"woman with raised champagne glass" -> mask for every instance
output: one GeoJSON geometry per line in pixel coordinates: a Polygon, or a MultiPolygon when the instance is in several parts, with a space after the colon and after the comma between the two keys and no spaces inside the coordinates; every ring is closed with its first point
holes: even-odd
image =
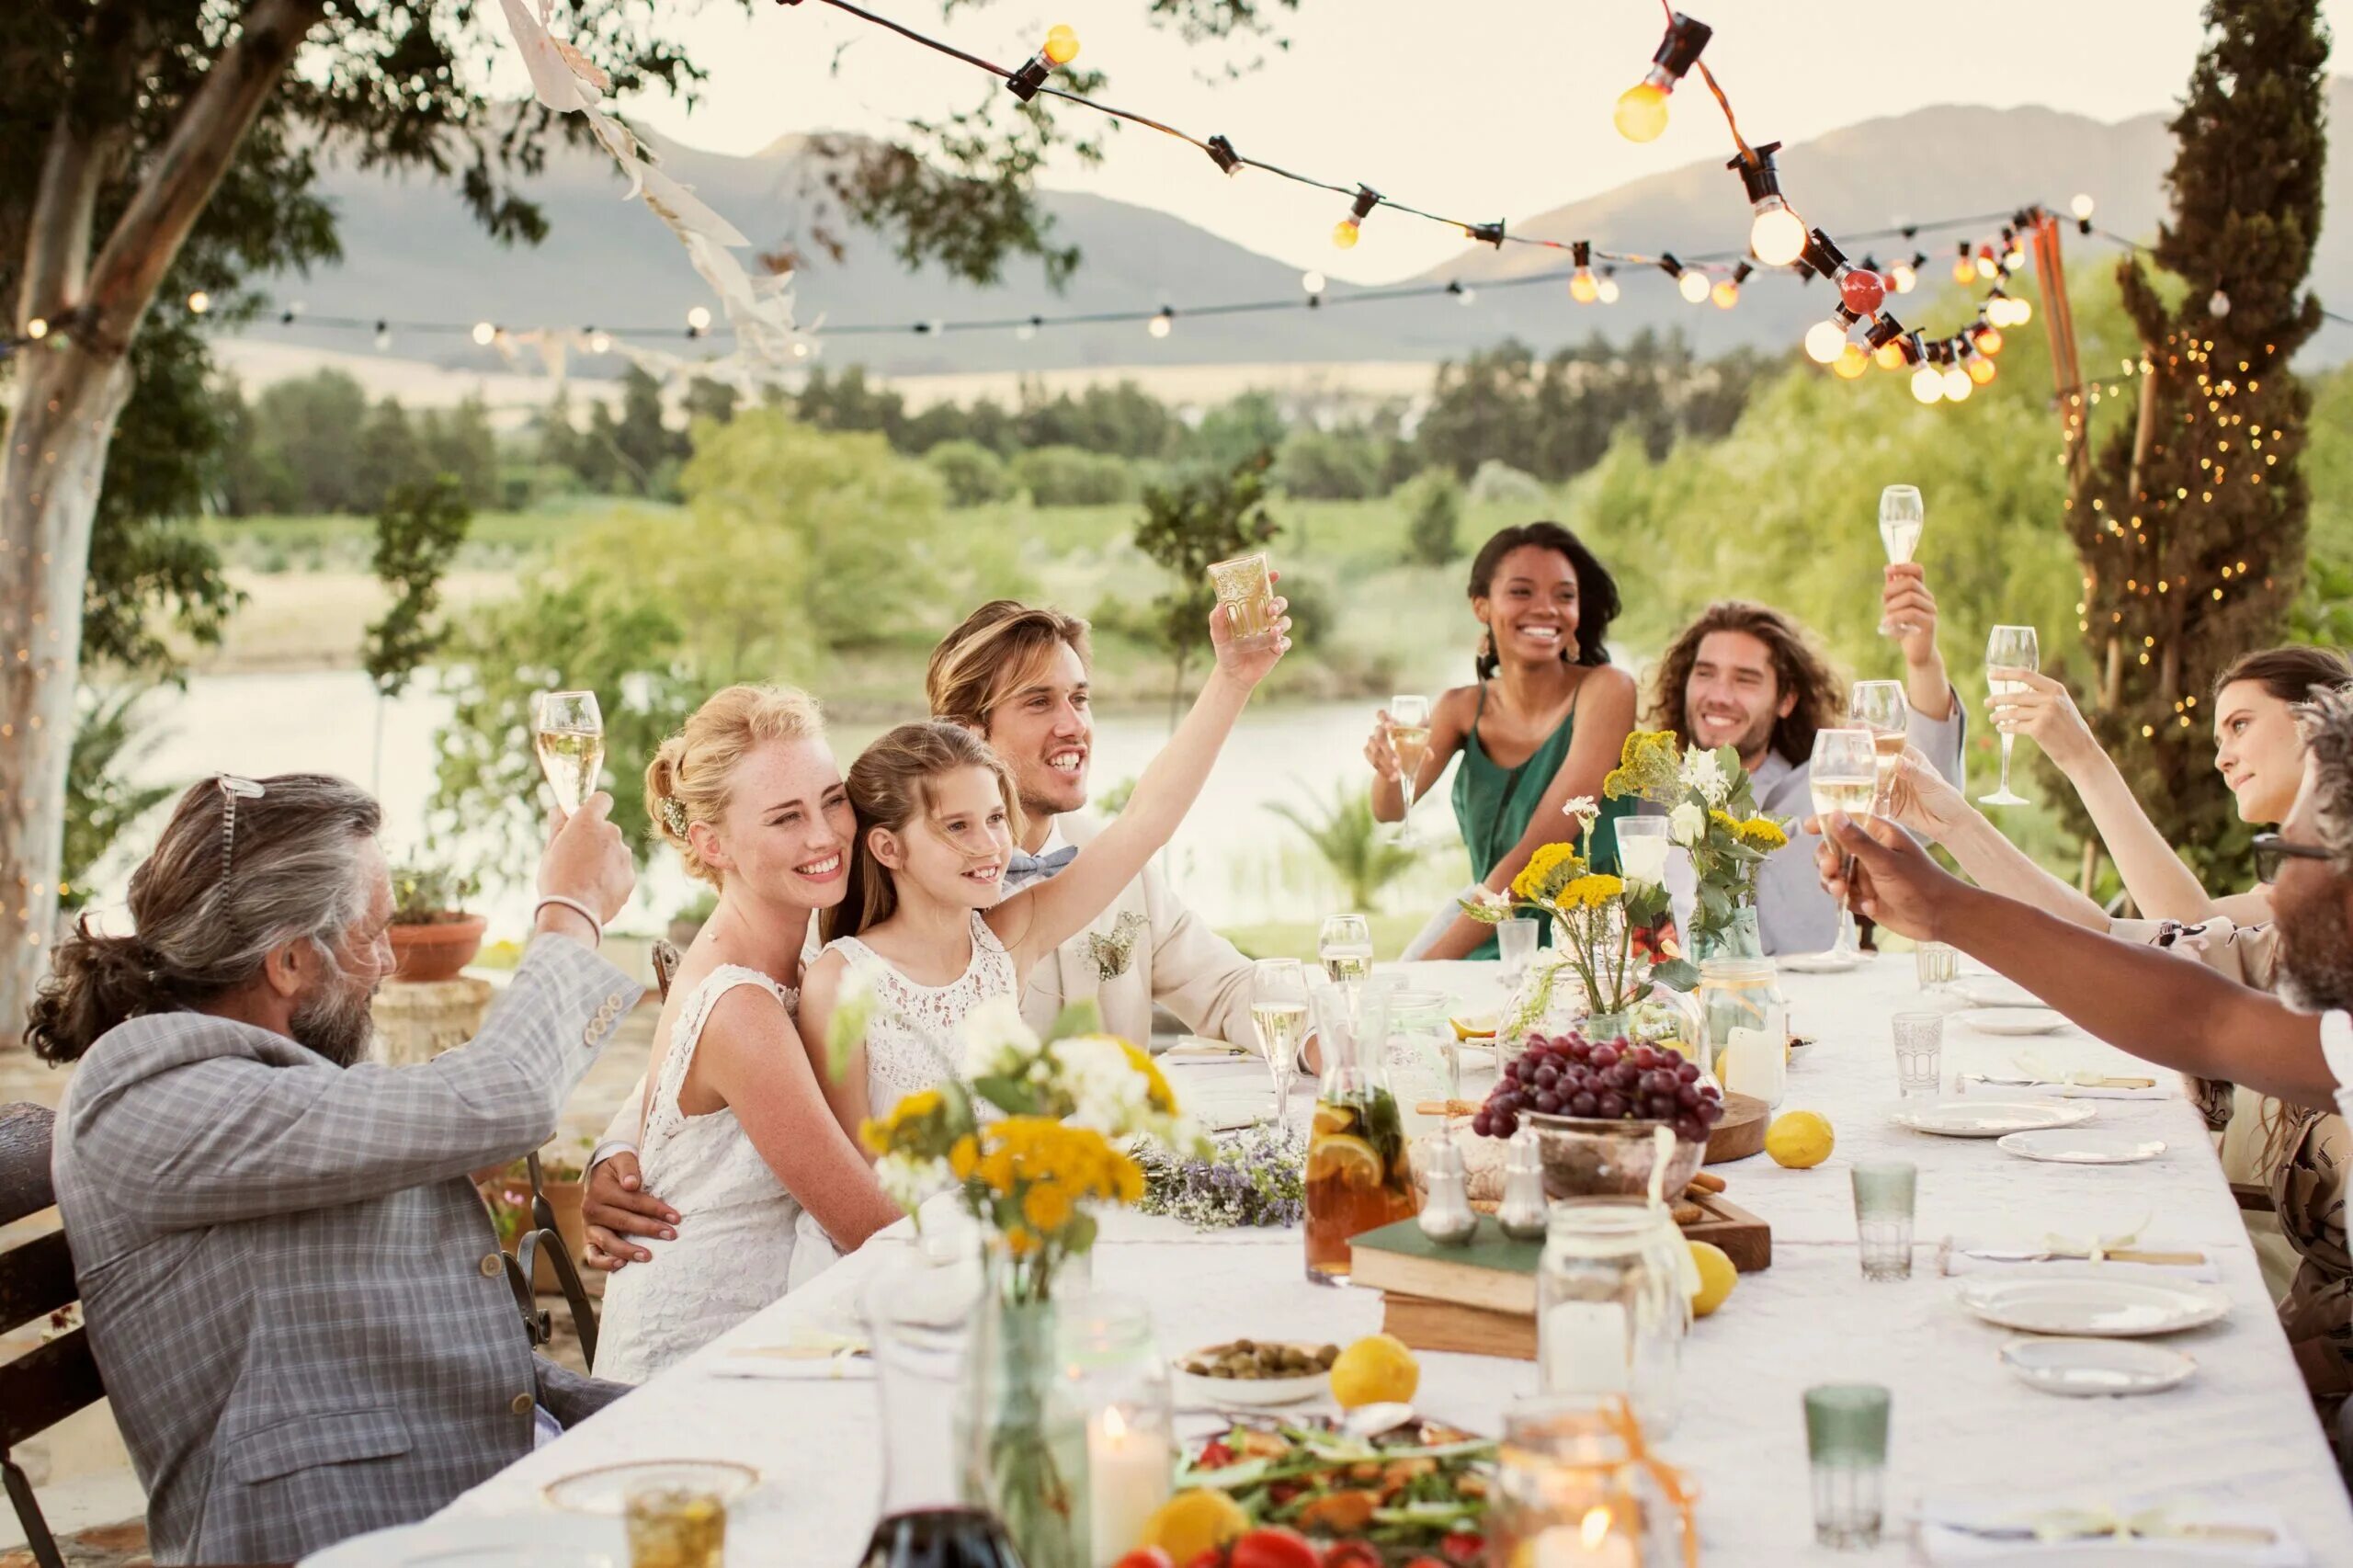
{"type": "MultiPolygon", "coordinates": [[[[1480,885],[1502,892],[1543,844],[1572,838],[1579,829],[1563,809],[1576,796],[1602,797],[1602,780],[1618,761],[1635,720],[1637,691],[1632,677],[1609,665],[1605,637],[1620,607],[1616,585],[1608,571],[1573,533],[1554,522],[1537,522],[1502,529],[1480,549],[1470,573],[1469,599],[1482,629],[1474,684],[1449,689],[1430,707],[1427,735],[1410,783],[1415,801],[1435,784],[1458,751],[1463,758],[1453,786],[1453,807],[1480,885]]],[[[1410,802],[1397,740],[1397,715],[1382,711],[1365,751],[1375,773],[1371,801],[1376,819],[1400,823],[1410,802]]],[[[1404,956],[1427,959],[1496,956],[1495,929],[1459,915],[1450,902],[1404,956]]],[[[1599,869],[1615,871],[1617,858],[1614,827],[1582,847],[1599,869]]],[[[1632,801],[1604,801],[1599,821],[1611,824],[1631,811],[1632,801]]]]}

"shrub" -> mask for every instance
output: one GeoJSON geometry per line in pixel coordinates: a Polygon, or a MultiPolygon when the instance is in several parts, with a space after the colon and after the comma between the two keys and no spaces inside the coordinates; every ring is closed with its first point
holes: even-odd
{"type": "Polygon", "coordinates": [[[1529,473],[1491,458],[1479,465],[1469,486],[1469,499],[1475,504],[1541,507],[1550,500],[1542,483],[1529,473]]]}
{"type": "Polygon", "coordinates": [[[1407,517],[1407,552],[1410,562],[1441,568],[1461,555],[1459,531],[1463,502],[1462,487],[1450,470],[1431,467],[1399,487],[1395,497],[1407,517]]]}
{"type": "Polygon", "coordinates": [[[938,475],[946,489],[949,505],[953,507],[971,507],[1006,499],[1015,493],[1014,478],[1003,458],[980,443],[967,439],[949,439],[935,445],[925,453],[923,460],[938,475]]]}
{"type": "Polygon", "coordinates": [[[1274,476],[1278,485],[1291,496],[1304,499],[1362,500],[1379,494],[1382,488],[1383,454],[1380,443],[1359,432],[1326,432],[1304,427],[1290,434],[1280,448],[1274,476]]]}
{"type": "Polygon", "coordinates": [[[1046,446],[1020,452],[1012,462],[1015,478],[1038,506],[1060,506],[1117,504],[1133,500],[1138,493],[1135,477],[1126,460],[1064,446],[1046,446]]]}

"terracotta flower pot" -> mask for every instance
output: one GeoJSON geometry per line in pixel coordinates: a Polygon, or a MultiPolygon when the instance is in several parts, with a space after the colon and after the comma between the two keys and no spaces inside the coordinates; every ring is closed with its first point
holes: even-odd
{"type": "MultiPolygon", "coordinates": [[[[585,1185],[584,1180],[563,1180],[545,1176],[541,1188],[555,1215],[557,1230],[567,1254],[577,1265],[585,1249],[585,1221],[582,1213],[585,1185]]],[[[535,1289],[537,1294],[559,1294],[562,1288],[553,1266],[544,1255],[537,1261],[535,1289]]],[[[584,1280],[594,1278],[592,1272],[580,1267],[584,1280]]]]}
{"type": "Polygon", "coordinates": [[[419,925],[393,924],[386,931],[397,960],[392,980],[417,983],[442,982],[455,978],[480,950],[487,919],[480,915],[465,915],[449,921],[419,925]]]}

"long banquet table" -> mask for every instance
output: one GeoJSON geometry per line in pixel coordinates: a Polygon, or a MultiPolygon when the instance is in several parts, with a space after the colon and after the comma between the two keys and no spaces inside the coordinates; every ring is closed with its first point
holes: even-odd
{"type": "MultiPolygon", "coordinates": [[[[2037,1499],[2065,1489],[2109,1499],[2196,1487],[2223,1489],[2281,1509],[2314,1563],[2353,1563],[2353,1512],[2268,1299],[2253,1252],[2200,1121],[2186,1100],[2097,1101],[2096,1124],[2158,1135],[2169,1147],[2156,1161],[2111,1168],[2029,1163],[1981,1141],[1932,1138],[1894,1128],[1891,1015],[1922,1005],[1909,955],[1883,955],[1846,975],[1783,975],[1794,1031],[1816,1042],[1795,1055],[1784,1108],[1822,1110],[1836,1127],[1836,1151],[1820,1168],[1785,1171],[1762,1156],[1718,1167],[1733,1199],[1773,1227],[1772,1267],[1745,1277],[1720,1312],[1696,1324],[1686,1351],[1682,1423],[1658,1449],[1698,1481],[1706,1560],[1753,1566],[1918,1561],[1904,1517],[1924,1492],[1972,1491],[2037,1499]],[[2173,1392],[2127,1400],[2054,1398],[2028,1389],[1999,1364],[1996,1350],[2011,1335],[1964,1312],[1935,1260],[1946,1234],[2111,1235],[2143,1224],[2143,1244],[2196,1247],[2216,1261],[2234,1310],[2222,1324],[2164,1340],[2196,1358],[2198,1374],[2173,1392]],[[1813,1545],[1801,1391],[1824,1381],[1875,1381],[1893,1390],[1889,1536],[1874,1552],[1832,1558],[1813,1545]],[[1860,1279],[1847,1171],[1861,1158],[1906,1158],[1920,1167],[1915,1274],[1907,1283],[1869,1284],[1860,1279]]],[[[540,1508],[545,1483],[582,1469],[634,1459],[726,1457],[759,1467],[767,1496],[729,1540],[729,1562],[837,1566],[857,1562],[874,1518],[881,1445],[872,1381],[757,1381],[724,1374],[733,1350],[790,1343],[853,1318],[858,1285],[904,1245],[885,1235],[613,1407],[456,1500],[449,1515],[514,1514],[540,1508]]],[[[1163,1348],[1172,1354],[1239,1335],[1345,1342],[1379,1328],[1379,1295],[1306,1283],[1298,1232],[1194,1232],[1169,1220],[1113,1216],[1093,1259],[1094,1285],[1149,1301],[1163,1348]]],[[[1418,1408],[1472,1429],[1496,1431],[1510,1403],[1536,1388],[1532,1363],[1426,1353],[1418,1408]]],[[[2072,1028],[2059,1036],[1998,1039],[1948,1020],[1943,1070],[2007,1071],[2022,1051],[2061,1069],[2120,1067],[2131,1059],[2072,1028]]],[[[1476,1009],[1500,999],[1494,964],[1390,965],[1476,1009]]],[[[1228,1101],[1267,1081],[1252,1059],[1177,1068],[1178,1094],[1228,1101]]]]}

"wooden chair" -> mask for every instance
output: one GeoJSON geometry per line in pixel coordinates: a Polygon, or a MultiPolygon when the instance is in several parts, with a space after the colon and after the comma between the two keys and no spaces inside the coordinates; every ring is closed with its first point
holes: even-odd
{"type": "MultiPolygon", "coordinates": [[[[76,1327],[0,1366],[0,1474],[38,1568],[64,1568],[63,1559],[35,1498],[28,1478],[9,1454],[13,1447],[107,1396],[85,1329],[76,1327]]],[[[0,1332],[6,1332],[72,1304],[79,1299],[71,1256],[63,1231],[53,1231],[0,1253],[0,1332]]],[[[48,1108],[28,1104],[0,1106],[0,1226],[51,1208],[55,1200],[49,1167],[54,1116],[48,1108]]]]}

